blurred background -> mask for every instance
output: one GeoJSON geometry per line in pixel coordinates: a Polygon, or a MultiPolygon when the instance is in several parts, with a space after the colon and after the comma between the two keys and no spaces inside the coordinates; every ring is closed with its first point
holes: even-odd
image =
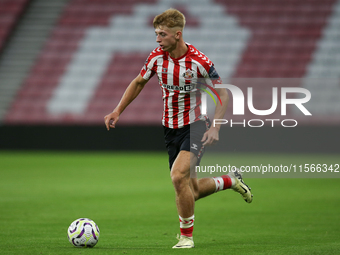
{"type": "MultiPolygon", "coordinates": [[[[281,81],[295,81],[287,85],[307,88],[312,96],[307,108],[313,115],[307,119],[292,108],[283,119],[296,119],[299,123],[296,128],[271,127],[270,122],[260,128],[238,127],[228,128],[228,149],[240,152],[244,151],[313,152],[339,153],[340,101],[340,0],[191,0],[185,1],[169,0],[0,0],[0,149],[17,149],[119,150],[164,150],[161,120],[163,104],[158,83],[155,77],[149,82],[136,100],[126,109],[114,131],[106,132],[103,117],[114,109],[128,84],[138,74],[150,52],[157,47],[152,22],[154,16],[171,7],[177,8],[186,15],[187,23],[184,33],[184,39],[205,53],[214,63],[221,77],[232,79],[246,78],[261,81],[251,84],[254,89],[254,106],[259,109],[268,109],[271,105],[271,84],[260,79],[279,79],[282,83],[272,85],[277,87],[288,86],[281,81]]],[[[247,112],[243,119],[259,119],[247,112]]],[[[250,86],[247,82],[243,89],[250,86]]]]}

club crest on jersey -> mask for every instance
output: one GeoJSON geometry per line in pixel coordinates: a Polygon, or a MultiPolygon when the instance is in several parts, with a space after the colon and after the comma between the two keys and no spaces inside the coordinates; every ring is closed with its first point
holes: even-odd
{"type": "Polygon", "coordinates": [[[190,79],[194,78],[195,75],[193,70],[189,69],[188,69],[181,75],[186,79],[190,79]]]}

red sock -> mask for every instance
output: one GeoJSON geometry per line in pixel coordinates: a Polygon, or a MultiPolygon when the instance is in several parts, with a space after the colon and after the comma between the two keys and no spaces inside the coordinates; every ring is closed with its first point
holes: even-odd
{"type": "Polygon", "coordinates": [[[232,184],[232,182],[231,178],[227,175],[223,175],[219,177],[213,177],[213,181],[214,180],[216,185],[216,189],[215,192],[216,192],[227,189],[231,188],[232,184]]]}
{"type": "Polygon", "coordinates": [[[182,235],[190,237],[194,236],[193,235],[192,232],[193,234],[193,225],[192,227],[186,228],[180,228],[181,234],[182,235]]]}
{"type": "Polygon", "coordinates": [[[188,236],[188,237],[192,237],[194,221],[194,215],[188,218],[183,218],[180,216],[179,215],[180,227],[181,235],[188,236]]]}

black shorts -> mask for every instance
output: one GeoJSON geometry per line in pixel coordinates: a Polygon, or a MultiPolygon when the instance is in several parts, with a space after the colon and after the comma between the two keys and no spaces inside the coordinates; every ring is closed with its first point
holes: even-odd
{"type": "Polygon", "coordinates": [[[201,141],[204,133],[208,130],[209,126],[209,121],[197,121],[189,125],[184,126],[183,128],[175,129],[164,127],[164,136],[166,147],[168,151],[169,159],[169,166],[171,170],[173,164],[178,155],[181,150],[193,152],[197,156],[198,160],[198,165],[204,153],[204,147],[201,141]]]}

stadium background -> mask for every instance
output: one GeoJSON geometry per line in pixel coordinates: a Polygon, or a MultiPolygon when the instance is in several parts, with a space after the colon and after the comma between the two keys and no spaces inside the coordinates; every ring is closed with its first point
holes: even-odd
{"type": "MultiPolygon", "coordinates": [[[[162,105],[161,94],[155,77],[150,81],[137,99],[126,109],[115,130],[109,132],[104,128],[103,118],[117,103],[130,80],[137,75],[150,51],[157,46],[151,21],[154,15],[170,7],[178,8],[186,14],[185,40],[196,46],[211,58],[222,77],[250,80],[254,91],[254,108],[267,109],[271,106],[271,86],[282,87],[285,81],[310,90],[312,97],[305,107],[314,115],[304,117],[293,107],[288,108],[287,117],[280,116],[279,110],[267,117],[298,120],[298,127],[290,128],[264,126],[260,128],[238,127],[223,127],[220,146],[229,153],[218,154],[224,163],[238,166],[242,165],[303,166],[307,164],[326,164],[329,169],[339,164],[340,88],[340,0],[145,0],[0,0],[0,221],[3,231],[1,254],[171,254],[178,228],[178,219],[163,140],[161,121],[162,105]],[[67,240],[66,229],[72,221],[81,217],[90,217],[100,226],[101,236],[98,245],[92,250],[74,250],[67,240]]],[[[340,205],[339,178],[328,178],[316,172],[316,178],[282,178],[278,175],[261,178],[245,178],[255,194],[253,204],[246,204],[236,193],[229,191],[220,192],[195,204],[195,249],[184,253],[205,254],[339,254],[339,219],[340,205]]],[[[255,116],[246,111],[244,119],[263,119],[267,116],[255,116]]],[[[231,119],[232,100],[226,118],[231,119]]],[[[245,92],[247,82],[241,89],[245,92]]]]}
{"type": "MultiPolygon", "coordinates": [[[[170,0],[127,1],[91,0],[50,1],[36,0],[0,0],[0,117],[1,149],[72,149],[105,150],[138,149],[155,150],[164,149],[160,124],[162,105],[161,94],[155,78],[151,80],[141,94],[122,115],[117,129],[109,134],[104,130],[103,118],[117,103],[129,82],[137,75],[150,51],[156,47],[152,24],[154,15],[169,7],[179,8],[187,17],[185,40],[193,44],[210,57],[222,77],[260,79],[264,78],[299,79],[297,86],[308,88],[312,96],[307,108],[314,116],[305,119],[290,110],[286,118],[298,119],[299,125],[295,128],[271,127],[267,125],[261,128],[228,128],[230,149],[238,151],[339,152],[339,147],[336,141],[337,131],[340,124],[340,52],[339,48],[340,26],[340,2],[335,0],[282,1],[250,0],[235,1],[227,0],[174,1],[170,0]],[[304,82],[304,79],[320,79],[316,84],[304,82]]],[[[271,102],[271,89],[260,81],[254,87],[254,106],[260,109],[267,109],[271,102]]],[[[246,112],[245,119],[255,118],[246,112]]]]}

